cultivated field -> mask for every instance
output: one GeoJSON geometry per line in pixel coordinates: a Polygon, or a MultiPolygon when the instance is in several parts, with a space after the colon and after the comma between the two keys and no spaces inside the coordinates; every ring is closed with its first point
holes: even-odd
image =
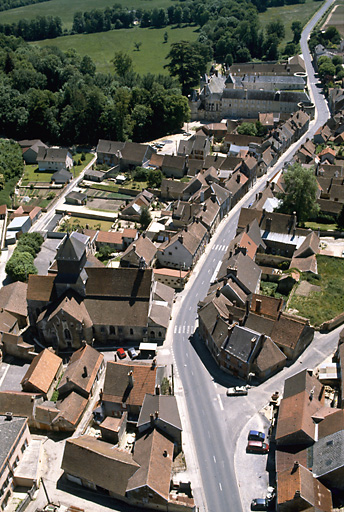
{"type": "Polygon", "coordinates": [[[321,6],[323,2],[311,0],[307,0],[304,4],[285,5],[280,7],[274,7],[268,8],[266,12],[259,14],[260,23],[262,28],[265,28],[267,24],[279,18],[280,18],[285,25],[286,34],[284,39],[281,43],[281,47],[284,47],[285,43],[293,40],[293,34],[291,30],[291,25],[293,21],[300,21],[304,25],[321,6]]]}
{"type": "Polygon", "coordinates": [[[39,3],[1,12],[1,23],[11,23],[25,18],[29,20],[39,15],[50,16],[59,16],[66,28],[71,29],[73,21],[74,13],[78,11],[89,11],[93,9],[103,9],[107,7],[112,7],[114,3],[121,4],[129,9],[133,8],[135,9],[139,8],[152,10],[156,7],[161,8],[166,8],[174,2],[171,0],[72,0],[50,0],[50,1],[39,3]]]}
{"type": "Polygon", "coordinates": [[[323,26],[322,25],[322,30],[327,30],[325,29],[329,26],[335,26],[338,30],[342,38],[344,37],[344,2],[342,1],[338,1],[334,6],[330,14],[327,18],[323,26]]]}
{"type": "Polygon", "coordinates": [[[163,67],[167,62],[166,57],[169,52],[171,43],[177,42],[181,40],[196,41],[198,35],[196,27],[174,28],[169,26],[161,29],[141,28],[137,27],[130,29],[123,29],[91,34],[80,34],[41,41],[34,43],[40,46],[47,46],[54,45],[59,47],[63,51],[73,48],[82,56],[89,55],[95,63],[99,72],[113,72],[113,65],[110,63],[114,56],[115,52],[122,50],[129,54],[133,60],[135,71],[141,74],[149,73],[158,74],[158,73],[169,74],[163,67]],[[134,47],[134,42],[142,42],[140,51],[136,51],[134,47]],[[168,42],[164,44],[164,33],[168,32],[168,42]]]}

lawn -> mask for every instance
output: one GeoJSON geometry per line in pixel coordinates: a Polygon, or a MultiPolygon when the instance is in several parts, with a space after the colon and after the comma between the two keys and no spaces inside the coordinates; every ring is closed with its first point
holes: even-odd
{"type": "Polygon", "coordinates": [[[38,16],[59,16],[64,26],[68,29],[72,28],[74,13],[78,11],[89,11],[93,9],[103,9],[116,3],[127,7],[136,9],[138,8],[151,10],[155,7],[162,8],[166,8],[173,3],[172,0],[118,0],[114,1],[106,0],[72,0],[51,0],[49,1],[25,6],[14,9],[1,12],[1,23],[12,23],[24,18],[29,20],[38,16]]]}
{"type": "Polygon", "coordinates": [[[308,297],[303,297],[294,295],[290,302],[289,307],[297,309],[302,317],[309,318],[312,325],[319,326],[324,322],[333,318],[344,311],[344,258],[338,258],[321,255],[317,255],[318,269],[318,274],[321,276],[320,281],[311,277],[308,279],[311,283],[321,287],[321,292],[311,292],[308,297]]]}
{"type": "Polygon", "coordinates": [[[328,224],[313,222],[305,222],[305,228],[309,228],[315,231],[320,230],[336,230],[338,227],[336,223],[328,224]]]}
{"type": "Polygon", "coordinates": [[[67,220],[62,222],[60,226],[59,231],[63,231],[68,229],[77,230],[78,228],[99,229],[103,231],[108,231],[112,228],[113,221],[106,221],[102,220],[85,218],[76,216],[77,215],[73,215],[67,220]]]}
{"type": "MultiPolygon", "coordinates": [[[[44,183],[50,183],[53,171],[46,172],[38,171],[37,165],[25,165],[24,172],[21,184],[25,186],[39,182],[44,183]]],[[[88,153],[84,162],[79,165],[74,166],[73,174],[76,178],[85,166],[91,161],[94,155],[89,153],[88,153]]],[[[77,163],[81,157],[81,153],[78,153],[73,156],[73,158],[77,163]]]]}
{"type": "Polygon", "coordinates": [[[33,43],[42,46],[47,46],[54,45],[64,51],[74,48],[81,56],[88,55],[92,58],[97,67],[97,71],[106,73],[115,71],[111,62],[116,51],[123,51],[129,54],[133,60],[134,70],[140,74],[144,74],[149,72],[155,74],[161,73],[168,74],[164,67],[167,62],[166,57],[170,50],[171,44],[181,40],[196,41],[198,36],[196,27],[189,27],[173,28],[170,26],[160,29],[143,28],[137,27],[130,29],[123,29],[91,34],[79,34],[41,41],[33,43]],[[135,51],[134,42],[142,42],[140,51],[135,51]],[[168,43],[164,43],[164,34],[166,31],[168,35],[168,43]]]}
{"type": "Polygon", "coordinates": [[[323,30],[327,30],[325,29],[329,26],[335,26],[338,30],[340,32],[342,39],[344,36],[344,3],[341,1],[337,1],[334,6],[330,14],[327,18],[324,24],[321,28],[323,30]]]}
{"type": "Polygon", "coordinates": [[[280,46],[283,48],[287,41],[292,41],[293,37],[293,34],[291,30],[291,25],[293,21],[300,21],[304,25],[323,4],[322,2],[311,0],[306,0],[305,4],[295,4],[269,8],[263,13],[258,14],[261,27],[265,28],[267,24],[279,18],[284,22],[286,35],[280,46]]]}

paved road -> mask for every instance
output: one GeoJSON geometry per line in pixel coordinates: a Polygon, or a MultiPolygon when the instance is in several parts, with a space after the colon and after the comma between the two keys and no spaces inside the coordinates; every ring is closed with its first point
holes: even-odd
{"type": "MultiPolygon", "coordinates": [[[[282,383],[287,375],[295,372],[302,368],[299,362],[250,393],[254,400],[248,398],[236,403],[235,409],[224,395],[225,387],[235,380],[231,377],[222,375],[197,337],[191,338],[197,326],[197,303],[206,295],[211,278],[229,243],[234,236],[240,209],[252,202],[257,192],[264,188],[267,179],[283,166],[284,162],[288,161],[302,142],[313,136],[315,132],[330,116],[323,96],[316,86],[317,81],[314,75],[307,47],[305,43],[310,32],[322,14],[334,0],[328,0],[307,26],[303,33],[301,42],[309,80],[310,94],[316,105],[316,114],[308,132],[283,155],[276,166],[265,176],[260,178],[248,194],[229,214],[225,221],[221,224],[195,270],[188,286],[178,298],[169,335],[173,338],[172,347],[177,373],[177,385],[176,394],[185,400],[186,417],[190,423],[193,440],[201,482],[202,492],[198,492],[199,506],[211,512],[221,512],[225,510],[242,511],[242,502],[238,487],[234,464],[235,447],[239,437],[249,419],[266,401],[270,393],[278,386],[282,389],[282,383]]],[[[304,364],[311,367],[333,351],[337,338],[335,333],[324,339],[320,337],[304,355],[304,364]],[[318,344],[322,350],[317,349],[318,344]]]]}

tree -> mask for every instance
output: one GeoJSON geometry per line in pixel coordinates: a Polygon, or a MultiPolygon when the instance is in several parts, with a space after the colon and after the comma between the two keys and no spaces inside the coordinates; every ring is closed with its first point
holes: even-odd
{"type": "Polygon", "coordinates": [[[176,76],[178,79],[182,87],[182,91],[183,95],[188,95],[190,92],[193,86],[198,85],[199,77],[205,70],[205,64],[204,57],[202,58],[199,52],[200,48],[187,41],[180,41],[171,45],[170,51],[166,58],[170,59],[170,63],[164,66],[164,67],[168,69],[171,76],[176,76]]]}
{"type": "Polygon", "coordinates": [[[283,22],[278,18],[274,21],[272,21],[267,25],[266,30],[268,35],[275,35],[278,39],[280,42],[285,36],[285,28],[283,22]]]}
{"type": "Polygon", "coordinates": [[[293,23],[292,21],[291,29],[293,33],[293,43],[297,44],[300,40],[302,31],[302,25],[300,21],[294,21],[293,23]]]}
{"type": "Polygon", "coordinates": [[[143,206],[141,210],[140,218],[139,220],[141,227],[142,230],[148,229],[147,228],[151,221],[152,220],[151,215],[149,211],[147,206],[143,206]]]}
{"type": "Polygon", "coordinates": [[[344,203],[341,209],[340,213],[337,220],[337,224],[339,228],[344,229],[344,203]]]}
{"type": "Polygon", "coordinates": [[[5,269],[6,273],[15,281],[20,281],[27,282],[29,274],[37,274],[37,270],[34,264],[34,257],[28,252],[23,252],[15,251],[11,257],[7,262],[5,269]]]}
{"type": "Polygon", "coordinates": [[[126,53],[122,51],[118,51],[120,52],[116,52],[114,57],[111,62],[114,64],[115,70],[117,74],[121,77],[124,77],[128,72],[133,70],[133,62],[130,56],[126,53]]]}
{"type": "Polygon", "coordinates": [[[142,42],[140,41],[138,42],[134,42],[135,49],[136,51],[140,51],[140,47],[142,46],[142,42]]]}
{"type": "Polygon", "coordinates": [[[167,31],[165,31],[164,36],[164,43],[166,44],[168,41],[168,35],[167,31]]]}
{"type": "Polygon", "coordinates": [[[257,135],[257,129],[255,124],[253,123],[248,122],[244,122],[237,128],[237,132],[242,135],[246,135],[255,136],[257,135]]]}
{"type": "Polygon", "coordinates": [[[289,214],[296,213],[298,222],[303,223],[309,219],[315,217],[319,211],[319,206],[316,201],[318,188],[316,178],[313,169],[305,169],[300,163],[296,163],[287,169],[289,170],[283,175],[285,183],[285,191],[276,196],[283,202],[278,209],[279,212],[289,214]]]}
{"type": "Polygon", "coordinates": [[[147,181],[147,185],[151,188],[160,188],[161,186],[162,181],[163,177],[162,172],[158,169],[156,170],[150,170],[148,173],[147,181]]]}

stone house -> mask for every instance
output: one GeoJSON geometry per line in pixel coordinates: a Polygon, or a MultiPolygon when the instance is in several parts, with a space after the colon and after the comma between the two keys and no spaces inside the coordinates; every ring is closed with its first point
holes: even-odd
{"type": "Polygon", "coordinates": [[[41,393],[46,399],[50,399],[61,375],[63,370],[63,360],[48,349],[44,349],[41,353],[35,356],[21,382],[22,389],[25,392],[41,393]]]}
{"type": "Polygon", "coordinates": [[[47,147],[40,146],[38,149],[37,158],[37,162],[39,171],[58,171],[66,169],[68,170],[73,167],[73,159],[71,154],[68,149],[56,147],[47,148],[47,147]]]}

